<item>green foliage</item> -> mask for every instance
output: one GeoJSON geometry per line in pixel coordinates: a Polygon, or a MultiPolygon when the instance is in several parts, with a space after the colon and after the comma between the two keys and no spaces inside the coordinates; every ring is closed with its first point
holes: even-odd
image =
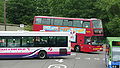
{"type": "Polygon", "coordinates": [[[109,36],[120,36],[120,18],[118,17],[116,17],[111,20],[113,21],[111,21],[107,24],[107,28],[109,31],[108,37],[109,36]]]}
{"type": "Polygon", "coordinates": [[[32,26],[30,25],[26,25],[24,28],[24,30],[28,31],[32,31],[32,26]]]}
{"type": "Polygon", "coordinates": [[[36,7],[35,15],[38,16],[36,15],[41,16],[49,16],[50,14],[49,15],[50,11],[50,7],[48,5],[48,0],[43,0],[45,1],[41,0],[37,0],[33,3],[35,4],[34,7],[36,7]]]}
{"type": "MultiPolygon", "coordinates": [[[[99,0],[97,3],[96,7],[98,7],[100,9],[102,9],[100,10],[104,13],[102,14],[106,20],[106,18],[109,19],[109,21],[115,17],[116,16],[120,16],[120,13],[117,12],[120,12],[120,0],[99,0]]],[[[101,17],[102,19],[102,16],[101,17]]]]}
{"type": "Polygon", "coordinates": [[[95,13],[95,10],[96,6],[95,8],[94,3],[97,1],[95,0],[48,0],[48,1],[50,8],[50,14],[54,16],[59,16],[68,17],[83,18],[87,18],[96,17],[94,13],[95,13]]]}
{"type": "Polygon", "coordinates": [[[35,15],[34,14],[36,11],[35,12],[36,8],[35,6],[34,8],[34,1],[32,0],[33,1],[29,0],[11,0],[7,2],[7,17],[9,21],[15,24],[21,24],[19,23],[28,24],[32,24],[33,19],[35,15]]]}
{"type": "MultiPolygon", "coordinates": [[[[97,18],[102,19],[103,23],[104,30],[105,34],[105,36],[120,36],[119,34],[120,32],[120,12],[120,0],[7,0],[7,23],[19,24],[23,24],[32,25],[34,17],[35,16],[55,16],[64,17],[81,18],[97,18]]],[[[4,0],[0,0],[0,23],[3,22],[4,22],[4,7],[3,9],[4,4],[4,0]]],[[[30,31],[32,27],[28,26],[24,28],[30,31]]]]}
{"type": "Polygon", "coordinates": [[[4,21],[4,7],[3,9],[4,5],[4,1],[2,0],[0,0],[0,23],[3,23],[4,21]]]}
{"type": "Polygon", "coordinates": [[[101,14],[99,14],[101,20],[102,19],[104,23],[104,26],[105,36],[120,36],[119,34],[120,32],[119,28],[120,30],[120,12],[119,14],[120,10],[120,0],[100,0],[96,3],[96,7],[101,10],[100,11],[101,14]]]}

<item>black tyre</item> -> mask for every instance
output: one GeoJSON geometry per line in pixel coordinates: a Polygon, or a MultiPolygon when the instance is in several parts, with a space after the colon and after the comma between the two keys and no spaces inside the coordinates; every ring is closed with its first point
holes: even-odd
{"type": "Polygon", "coordinates": [[[80,47],[79,46],[75,46],[75,50],[76,52],[80,52],[80,47]]]}
{"type": "Polygon", "coordinates": [[[43,59],[47,57],[47,53],[44,51],[40,51],[38,55],[38,58],[43,59]]]}

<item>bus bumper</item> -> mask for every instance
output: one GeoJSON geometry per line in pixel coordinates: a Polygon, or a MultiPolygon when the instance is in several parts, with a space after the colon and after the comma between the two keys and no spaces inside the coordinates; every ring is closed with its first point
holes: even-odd
{"type": "Polygon", "coordinates": [[[111,62],[111,65],[108,65],[108,68],[120,68],[120,62],[111,62]]]}
{"type": "Polygon", "coordinates": [[[88,47],[81,49],[81,51],[88,52],[99,52],[103,51],[103,48],[101,47],[88,47]]]}
{"type": "Polygon", "coordinates": [[[71,55],[71,52],[67,52],[66,54],[60,54],[60,52],[49,52],[48,51],[47,56],[64,56],[71,55]]]}
{"type": "Polygon", "coordinates": [[[96,51],[103,51],[103,48],[94,48],[91,50],[96,51]]]}

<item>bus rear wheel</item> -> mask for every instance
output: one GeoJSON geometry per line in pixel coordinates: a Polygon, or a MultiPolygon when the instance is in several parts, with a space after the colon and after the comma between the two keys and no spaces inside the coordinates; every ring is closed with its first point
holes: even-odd
{"type": "Polygon", "coordinates": [[[76,52],[80,52],[80,46],[75,46],[75,48],[74,48],[76,52]]]}
{"type": "Polygon", "coordinates": [[[43,59],[47,57],[47,53],[44,51],[40,51],[38,54],[38,58],[43,59]]]}

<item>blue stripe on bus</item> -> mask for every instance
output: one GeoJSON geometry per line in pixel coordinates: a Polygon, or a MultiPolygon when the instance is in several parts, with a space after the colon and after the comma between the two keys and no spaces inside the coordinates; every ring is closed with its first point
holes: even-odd
{"type": "Polygon", "coordinates": [[[27,55],[30,55],[34,53],[39,50],[40,52],[40,49],[38,49],[36,50],[30,54],[27,55]]]}
{"type": "Polygon", "coordinates": [[[31,57],[37,57],[37,55],[36,54],[31,56],[28,56],[34,53],[39,50],[41,49],[38,49],[36,50],[30,54],[22,55],[0,55],[0,58],[24,58],[22,57],[26,56],[33,58],[31,57]]]}
{"type": "MultiPolygon", "coordinates": [[[[23,58],[24,56],[28,56],[26,55],[0,55],[0,58],[23,58]]],[[[29,56],[29,58],[31,58],[34,57],[32,58],[37,57],[37,55],[33,55],[33,56],[29,56]]]]}
{"type": "Polygon", "coordinates": [[[46,56],[66,56],[70,54],[60,55],[62,54],[60,54],[49,54],[46,56]]]}

